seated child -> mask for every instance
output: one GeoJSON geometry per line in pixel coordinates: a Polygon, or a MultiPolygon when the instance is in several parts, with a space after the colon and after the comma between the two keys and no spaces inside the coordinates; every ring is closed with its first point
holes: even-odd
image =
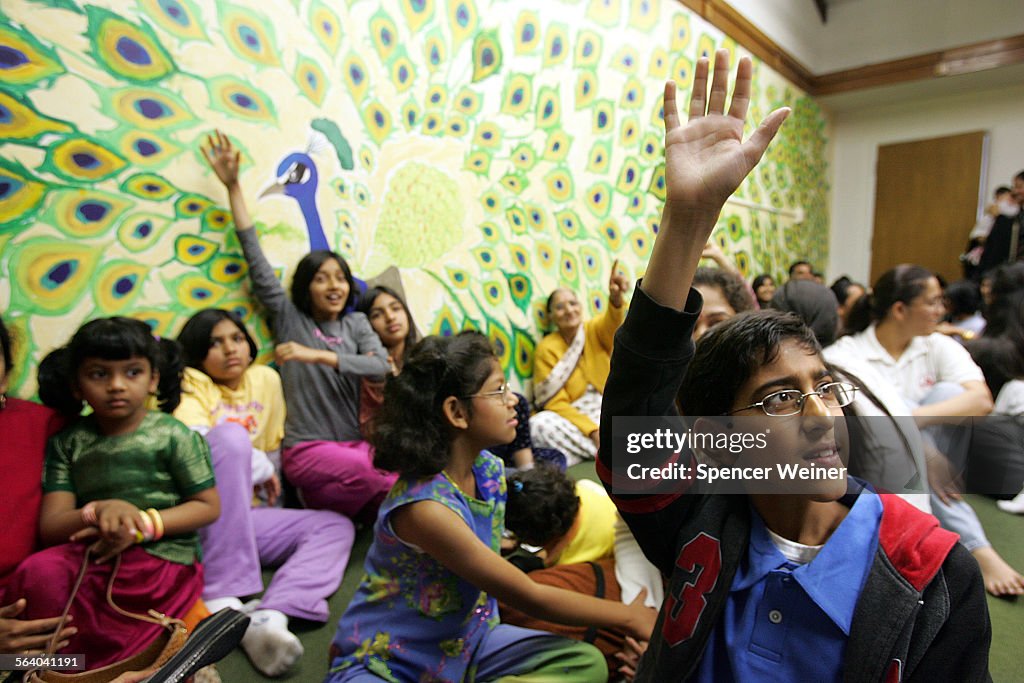
{"type": "Polygon", "coordinates": [[[882,681],[986,681],[991,632],[980,571],[968,552],[934,520],[893,495],[879,495],[852,478],[815,479],[801,493],[706,494],[685,478],[671,492],[657,493],[628,479],[623,468],[640,457],[655,464],[677,457],[692,468],[696,455],[715,468],[744,458],[764,465],[789,464],[803,472],[840,465],[843,446],[835,422],[857,390],[832,380],[812,332],[796,316],[769,311],[742,314],[707,331],[694,351],[691,335],[701,312],[702,298],[690,285],[700,254],[729,195],[755,166],[788,112],[773,111],[745,143],[741,140],[751,88],[752,64],[742,58],[731,105],[726,114],[728,52],[720,49],[709,96],[707,58],[698,60],[687,124],[681,125],[672,82],[665,89],[667,202],[649,266],[616,339],[601,419],[603,448],[596,468],[648,558],[668,577],[665,602],[636,678],[643,681],[882,681]],[[639,455],[628,455],[623,434],[613,434],[613,416],[662,416],[675,414],[676,403],[697,428],[726,435],[743,419],[769,425],[768,449],[745,449],[740,454],[706,444],[696,453],[649,450],[639,455]]]}

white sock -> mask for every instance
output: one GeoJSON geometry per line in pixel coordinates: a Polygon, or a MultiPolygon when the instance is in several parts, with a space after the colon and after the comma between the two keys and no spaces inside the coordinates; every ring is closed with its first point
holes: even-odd
{"type": "Polygon", "coordinates": [[[203,601],[211,614],[214,614],[225,608],[229,608],[241,611],[243,604],[237,597],[223,597],[203,601]]]}
{"type": "Polygon", "coordinates": [[[288,617],[279,611],[261,609],[250,613],[251,622],[241,642],[242,647],[255,667],[267,676],[279,676],[288,671],[303,654],[303,647],[298,638],[287,629],[288,617]]]}
{"type": "Polygon", "coordinates": [[[1024,514],[1024,490],[1011,500],[1005,501],[996,501],[999,508],[1006,512],[1018,514],[1024,514]]]}

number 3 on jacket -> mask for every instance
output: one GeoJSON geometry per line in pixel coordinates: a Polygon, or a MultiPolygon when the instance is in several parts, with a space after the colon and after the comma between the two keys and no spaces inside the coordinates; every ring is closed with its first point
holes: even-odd
{"type": "Polygon", "coordinates": [[[707,603],[705,595],[716,587],[722,563],[719,541],[702,531],[682,547],[676,561],[677,568],[689,573],[689,577],[681,587],[670,594],[663,626],[663,636],[669,646],[674,646],[691,637],[694,632],[707,603]]]}

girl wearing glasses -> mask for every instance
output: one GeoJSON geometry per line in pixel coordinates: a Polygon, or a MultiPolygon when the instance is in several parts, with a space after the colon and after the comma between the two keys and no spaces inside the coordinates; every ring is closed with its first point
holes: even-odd
{"type": "Polygon", "coordinates": [[[631,605],[592,598],[535,583],[497,553],[504,526],[506,484],[502,462],[485,450],[489,444],[511,441],[516,427],[514,400],[490,343],[479,333],[465,333],[449,338],[430,337],[415,346],[401,373],[387,383],[373,438],[379,464],[402,474],[380,509],[365,567],[366,575],[341,620],[333,642],[329,682],[387,680],[491,680],[531,673],[534,680],[594,681],[608,677],[602,655],[595,647],[542,632],[500,624],[496,598],[543,618],[568,623],[615,627],[638,639],[646,639],[654,625],[654,610],[642,606],[643,595],[631,605]]]}
{"type": "Polygon", "coordinates": [[[535,351],[533,385],[535,405],[538,411],[530,421],[531,438],[538,447],[557,449],[565,454],[570,466],[586,459],[593,460],[600,445],[599,422],[602,394],[609,370],[610,356],[615,334],[625,315],[624,294],[628,288],[628,280],[618,269],[617,259],[612,266],[609,282],[609,305],[607,310],[592,320],[583,323],[581,303],[574,292],[565,288],[556,289],[549,297],[546,308],[548,319],[557,329],[539,342],[535,351]]]}

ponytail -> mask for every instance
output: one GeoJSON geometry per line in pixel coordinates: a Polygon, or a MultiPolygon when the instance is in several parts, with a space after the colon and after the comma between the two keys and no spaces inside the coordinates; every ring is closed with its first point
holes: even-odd
{"type": "Polygon", "coordinates": [[[899,302],[908,304],[925,290],[928,281],[937,276],[931,271],[918,265],[902,264],[884,273],[875,283],[871,292],[859,298],[849,312],[847,319],[847,333],[851,334],[865,331],[871,323],[884,320],[892,306],[899,302]]]}
{"type": "Polygon", "coordinates": [[[37,371],[38,391],[39,397],[43,404],[66,416],[75,417],[80,416],[83,405],[83,401],[74,397],[72,389],[74,380],[71,368],[69,347],[65,346],[54,350],[45,356],[39,364],[37,371]]]}

